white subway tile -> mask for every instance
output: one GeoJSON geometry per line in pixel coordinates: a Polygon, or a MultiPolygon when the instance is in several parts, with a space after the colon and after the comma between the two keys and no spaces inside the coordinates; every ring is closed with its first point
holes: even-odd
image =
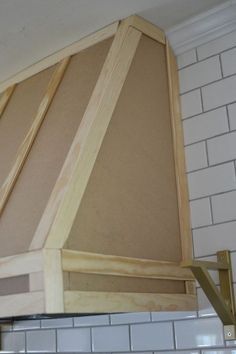
{"type": "Polygon", "coordinates": [[[34,331],[27,331],[26,334],[27,352],[32,352],[36,353],[43,352],[47,352],[47,353],[56,351],[56,335],[54,330],[38,330],[34,331]]]}
{"type": "Polygon", "coordinates": [[[202,45],[197,48],[198,56],[199,60],[201,60],[213,55],[217,54],[232,47],[236,45],[236,31],[234,31],[222,37],[221,37],[206,43],[202,45]]]}
{"type": "MultiPolygon", "coordinates": [[[[200,354],[200,351],[196,350],[186,350],[182,351],[176,351],[166,352],[165,350],[164,354],[200,354]]],[[[154,354],[160,354],[160,352],[154,352],[154,354]]]]}
{"type": "MultiPolygon", "coordinates": [[[[60,352],[91,352],[91,342],[90,329],[86,328],[75,328],[73,329],[61,329],[57,330],[57,351],[60,352]]],[[[104,341],[106,340],[104,337],[104,341]]]]}
{"type": "Polygon", "coordinates": [[[215,164],[225,162],[231,160],[236,159],[236,132],[230,132],[232,133],[225,134],[221,136],[211,139],[207,142],[209,158],[209,163],[211,164],[215,164]]]}
{"type": "Polygon", "coordinates": [[[140,324],[135,325],[131,325],[131,349],[135,351],[146,350],[163,350],[174,349],[174,345],[173,334],[172,324],[168,322],[164,322],[162,323],[140,324]]]}
{"type": "Polygon", "coordinates": [[[73,327],[73,322],[72,318],[57,318],[53,319],[45,319],[41,320],[41,327],[44,328],[54,328],[69,327],[73,327]]]}
{"type": "Polygon", "coordinates": [[[113,326],[109,327],[100,327],[92,328],[92,347],[93,351],[98,352],[115,352],[119,351],[122,352],[126,351],[125,352],[129,351],[129,327],[127,326],[113,326]]]}
{"type": "Polygon", "coordinates": [[[210,202],[209,198],[198,199],[200,200],[191,201],[190,204],[191,220],[192,228],[194,228],[208,225],[212,224],[210,202]]]}
{"type": "Polygon", "coordinates": [[[234,349],[216,349],[204,350],[203,349],[202,354],[236,354],[236,348],[234,349]]]}
{"type": "Polygon", "coordinates": [[[150,320],[150,313],[148,312],[141,312],[139,313],[131,313],[115,314],[111,315],[111,324],[120,324],[144,322],[149,322],[150,320]]]}
{"type": "Polygon", "coordinates": [[[202,86],[217,80],[222,77],[221,73],[219,57],[216,56],[195,64],[194,64],[179,71],[180,85],[180,92],[183,93],[202,86]]]}
{"type": "Polygon", "coordinates": [[[211,304],[207,298],[205,294],[201,288],[198,288],[197,291],[198,305],[199,311],[198,309],[199,317],[205,317],[216,316],[216,314],[211,304]]]}
{"type": "Polygon", "coordinates": [[[201,113],[202,111],[202,106],[200,89],[198,89],[185,94],[184,94],[180,96],[181,101],[181,105],[182,117],[184,119],[201,113]]]}
{"type": "Polygon", "coordinates": [[[231,75],[236,73],[236,48],[235,48],[221,54],[222,66],[223,71],[223,75],[226,76],[231,75]]]}
{"type": "Polygon", "coordinates": [[[195,199],[206,196],[231,190],[236,187],[234,162],[231,162],[226,164],[216,166],[208,168],[199,171],[188,173],[189,194],[191,199],[195,199]]]}
{"type": "Polygon", "coordinates": [[[195,63],[197,60],[196,51],[197,50],[193,49],[192,50],[185,52],[177,57],[178,68],[180,69],[188,65],[195,63]]]}
{"type": "Polygon", "coordinates": [[[25,333],[23,332],[14,332],[8,333],[3,332],[1,335],[1,352],[4,353],[24,353],[25,351],[25,333]]]}
{"type": "Polygon", "coordinates": [[[228,125],[227,112],[225,107],[224,107],[205,113],[204,113],[189,119],[184,120],[183,123],[184,135],[185,145],[189,144],[215,136],[226,132],[229,130],[228,125]]]}
{"type": "Polygon", "coordinates": [[[230,127],[231,130],[236,130],[236,103],[229,105],[228,108],[229,115],[230,127]]]}
{"type": "Polygon", "coordinates": [[[219,250],[228,249],[234,251],[236,250],[235,233],[236,226],[236,222],[230,222],[222,224],[215,225],[204,228],[193,230],[193,239],[194,243],[195,257],[202,257],[207,255],[214,254],[219,250]]]}
{"type": "Polygon", "coordinates": [[[109,323],[109,316],[107,315],[98,315],[96,316],[87,316],[75,317],[74,320],[74,326],[76,327],[91,326],[108,325],[109,323]]]}
{"type": "Polygon", "coordinates": [[[236,191],[231,191],[233,192],[230,192],[215,196],[212,197],[212,201],[213,219],[215,223],[223,222],[232,220],[236,220],[236,191]]]}
{"type": "Polygon", "coordinates": [[[181,319],[191,318],[195,318],[197,315],[196,311],[178,311],[166,312],[160,311],[158,312],[152,312],[152,321],[156,322],[163,321],[167,321],[181,319]]]}
{"type": "Polygon", "coordinates": [[[217,318],[208,318],[204,319],[201,319],[175,322],[175,334],[177,350],[178,349],[199,348],[219,346],[223,346],[224,342],[223,335],[223,330],[221,321],[217,318]]]}
{"type": "Polygon", "coordinates": [[[203,104],[204,110],[209,110],[235,101],[236,83],[236,75],[231,77],[230,77],[214,83],[209,85],[202,88],[202,92],[203,104]]]}
{"type": "Polygon", "coordinates": [[[40,320],[25,320],[23,321],[14,321],[13,326],[13,330],[23,330],[32,329],[36,329],[40,328],[40,320]]]}
{"type": "Polygon", "coordinates": [[[186,147],[185,150],[186,162],[186,166],[187,172],[188,172],[206,167],[207,167],[208,163],[207,160],[206,147],[205,142],[201,142],[186,147]]]}

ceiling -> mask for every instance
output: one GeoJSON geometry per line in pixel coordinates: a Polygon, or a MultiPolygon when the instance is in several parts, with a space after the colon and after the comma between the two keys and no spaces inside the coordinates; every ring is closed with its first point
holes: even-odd
{"type": "Polygon", "coordinates": [[[137,13],[166,30],[190,17],[209,9],[212,7],[225,2],[225,0],[0,0],[0,82],[50,54],[60,49],[110,23],[114,21],[128,16],[132,14],[137,13]]]}

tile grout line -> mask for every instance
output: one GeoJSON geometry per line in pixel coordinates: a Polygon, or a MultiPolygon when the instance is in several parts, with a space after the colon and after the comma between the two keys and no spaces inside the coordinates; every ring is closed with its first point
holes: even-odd
{"type": "MultiPolygon", "coordinates": [[[[226,52],[236,49],[236,45],[232,46],[234,47],[227,48],[227,49],[216,53],[201,59],[199,59],[198,48],[200,47],[193,48],[197,51],[196,52],[197,61],[190,64],[188,64],[180,68],[178,68],[178,71],[180,71],[187,68],[192,66],[198,63],[204,62],[205,61],[209,59],[211,59],[217,56],[225,53],[226,52]]],[[[190,50],[183,53],[184,54],[190,51],[190,50]]]]}
{"type": "Polygon", "coordinates": [[[234,73],[229,75],[228,75],[222,78],[209,82],[206,84],[205,84],[198,86],[194,87],[191,89],[186,91],[180,92],[180,96],[184,95],[185,94],[189,93],[195,90],[200,88],[204,88],[208,86],[212,85],[216,83],[224,80],[235,76],[236,78],[236,73],[234,73]]]}
{"type": "MultiPolygon", "coordinates": [[[[182,119],[183,122],[191,119],[194,118],[200,117],[200,119],[202,115],[213,112],[220,109],[236,103],[236,101],[234,101],[224,104],[221,105],[210,109],[208,110],[202,110],[202,112],[183,118],[182,119]]],[[[201,87],[197,89],[195,90],[198,91],[198,89],[201,93],[201,87]]]]}

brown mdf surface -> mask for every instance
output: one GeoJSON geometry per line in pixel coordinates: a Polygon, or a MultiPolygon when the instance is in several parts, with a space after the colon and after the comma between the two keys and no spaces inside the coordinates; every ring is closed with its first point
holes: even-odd
{"type": "MultiPolygon", "coordinates": [[[[26,251],[30,244],[38,224],[45,208],[51,192],[62,167],[62,166],[82,117],[88,101],[101,69],[110,45],[112,39],[109,39],[91,47],[73,56],[65,74],[38,134],[15,186],[0,219],[0,235],[1,245],[0,256],[15,254],[26,251]]],[[[28,94],[27,103],[31,99],[28,94]]]]}
{"type": "Polygon", "coordinates": [[[11,294],[24,293],[29,291],[29,276],[27,275],[22,275],[24,276],[20,276],[2,279],[0,281],[0,296],[8,295],[11,294]]]}
{"type": "Polygon", "coordinates": [[[36,114],[39,105],[51,76],[54,68],[49,68],[17,85],[0,119],[0,167],[1,165],[0,174],[0,185],[2,185],[8,174],[14,162],[18,149],[26,134],[36,114]]]}
{"type": "Polygon", "coordinates": [[[181,250],[174,160],[170,117],[165,49],[163,45],[143,35],[126,80],[96,161],[69,237],[67,247],[73,249],[84,251],[132,257],[170,261],[181,261],[181,250]]]}
{"type": "Polygon", "coordinates": [[[86,274],[70,273],[69,280],[70,286],[70,290],[89,291],[121,292],[154,293],[185,293],[184,281],[158,280],[153,279],[137,278],[131,278],[116,276],[109,276],[86,274]]]}

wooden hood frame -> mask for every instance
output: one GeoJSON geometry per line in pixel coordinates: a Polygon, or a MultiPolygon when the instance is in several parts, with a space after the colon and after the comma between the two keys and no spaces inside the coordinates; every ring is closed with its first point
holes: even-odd
{"type": "Polygon", "coordinates": [[[114,23],[35,64],[6,81],[0,84],[0,90],[3,94],[0,100],[0,116],[2,115],[17,84],[35,74],[57,63],[57,65],[41,103],[34,121],[19,150],[17,157],[8,177],[0,190],[0,215],[4,208],[24,164],[70,60],[70,56],[114,35],[112,44],[70,149],[27,253],[0,258],[0,279],[30,274],[30,291],[25,293],[0,296],[0,317],[37,314],[119,312],[131,311],[188,310],[196,309],[196,298],[193,277],[189,270],[181,268],[179,263],[99,254],[63,249],[87,184],[97,156],[141,36],[143,34],[165,45],[166,50],[172,130],[173,136],[176,179],[178,199],[182,255],[183,262],[191,259],[192,251],[187,185],[186,181],[182,131],[180,117],[178,81],[175,58],[163,32],[155,26],[136,16],[132,16],[120,22],[114,23]],[[168,279],[185,281],[186,290],[185,294],[128,293],[120,292],[65,291],[63,285],[63,272],[78,272],[86,274],[97,274],[154,279],[168,279]]]}

